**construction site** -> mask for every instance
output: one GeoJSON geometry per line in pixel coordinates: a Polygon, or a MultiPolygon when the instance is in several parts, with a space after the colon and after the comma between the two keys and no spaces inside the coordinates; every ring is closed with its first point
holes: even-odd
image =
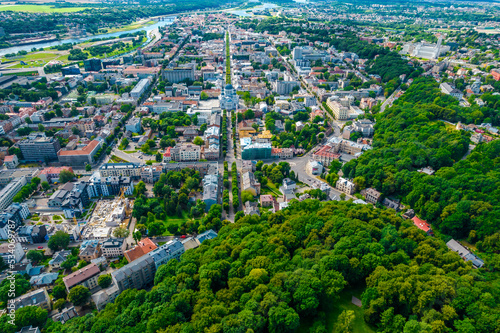
{"type": "Polygon", "coordinates": [[[121,195],[113,200],[102,200],[98,202],[90,219],[84,227],[82,234],[82,240],[99,239],[101,240],[109,238],[113,233],[114,229],[119,228],[128,228],[133,206],[133,201],[126,198],[125,199],[123,189],[121,195]]]}

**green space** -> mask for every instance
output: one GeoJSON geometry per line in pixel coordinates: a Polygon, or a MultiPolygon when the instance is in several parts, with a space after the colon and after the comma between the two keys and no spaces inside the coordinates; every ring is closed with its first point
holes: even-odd
{"type": "Polygon", "coordinates": [[[55,215],[51,218],[54,220],[58,221],[62,220],[62,217],[58,215],[55,215]]]}
{"type": "Polygon", "coordinates": [[[18,165],[18,168],[30,168],[39,167],[42,165],[38,163],[22,163],[18,165]]]}
{"type": "Polygon", "coordinates": [[[126,163],[127,161],[115,155],[111,155],[110,157],[110,161],[114,162],[115,163],[126,163]]]}
{"type": "Polygon", "coordinates": [[[138,150],[132,150],[128,151],[122,151],[125,153],[130,154],[138,152],[138,150]]]}
{"type": "Polygon", "coordinates": [[[332,300],[326,310],[327,332],[338,332],[340,328],[338,324],[338,318],[342,311],[347,310],[354,311],[355,317],[352,328],[352,333],[373,333],[377,332],[364,321],[364,312],[362,308],[357,306],[352,303],[352,296],[354,296],[361,300],[361,295],[364,290],[361,288],[359,289],[347,289],[341,292],[338,299],[332,300]]]}
{"type": "Polygon", "coordinates": [[[137,22],[127,25],[120,27],[115,28],[107,29],[106,33],[122,32],[137,29],[142,28],[156,23],[155,21],[151,20],[146,22],[141,21],[137,22]]]}
{"type": "Polygon", "coordinates": [[[66,13],[82,11],[90,7],[74,7],[58,8],[53,6],[45,5],[4,5],[0,7],[0,11],[15,11],[19,12],[42,13],[66,13]]]}
{"type": "Polygon", "coordinates": [[[172,236],[173,234],[168,231],[168,227],[172,225],[176,225],[179,229],[186,221],[190,220],[189,216],[187,211],[183,211],[182,214],[182,218],[180,218],[176,216],[172,216],[172,217],[168,216],[163,220],[156,220],[158,219],[154,220],[158,222],[162,222],[165,224],[166,230],[162,235],[163,236],[172,236]]]}

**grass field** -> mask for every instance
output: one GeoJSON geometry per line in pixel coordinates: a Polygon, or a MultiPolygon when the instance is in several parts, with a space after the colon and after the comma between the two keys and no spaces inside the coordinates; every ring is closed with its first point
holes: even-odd
{"type": "MultiPolygon", "coordinates": [[[[159,220],[157,221],[162,222],[166,225],[164,226],[167,227],[174,224],[178,226],[179,227],[188,220],[190,219],[187,212],[185,211],[183,211],[183,217],[181,218],[176,217],[178,216],[172,217],[167,216],[165,220],[163,221],[159,220]]],[[[163,236],[172,236],[172,234],[168,232],[168,230],[163,233],[163,236]]]]}
{"type": "Polygon", "coordinates": [[[29,53],[26,55],[12,58],[8,58],[2,57],[1,60],[4,61],[10,61],[8,60],[19,62],[8,68],[19,68],[42,67],[47,63],[53,60],[57,60],[66,63],[68,62],[68,54],[61,54],[62,52],[53,51],[55,52],[47,51],[47,52],[43,51],[41,52],[37,52],[29,53]],[[20,62],[21,61],[25,62],[28,65],[21,65],[20,62]]]}
{"type": "Polygon", "coordinates": [[[152,21],[141,21],[137,22],[127,25],[120,27],[108,29],[106,33],[123,32],[130,30],[138,29],[155,23],[157,22],[150,20],[152,21]]]}
{"type": "Polygon", "coordinates": [[[90,7],[85,7],[57,8],[52,6],[46,5],[4,5],[0,7],[0,11],[15,11],[20,12],[43,13],[60,13],[75,12],[84,10],[90,7]]]}
{"type": "MultiPolygon", "coordinates": [[[[352,327],[352,333],[375,333],[376,331],[365,322],[363,309],[353,304],[352,303],[352,295],[360,299],[364,288],[349,288],[341,292],[339,299],[332,300],[324,310],[326,314],[327,333],[332,333],[339,332],[337,325],[337,320],[342,311],[347,310],[352,310],[355,314],[355,318],[352,327]]],[[[312,323],[311,321],[303,321],[297,333],[308,333],[312,323]]]]}

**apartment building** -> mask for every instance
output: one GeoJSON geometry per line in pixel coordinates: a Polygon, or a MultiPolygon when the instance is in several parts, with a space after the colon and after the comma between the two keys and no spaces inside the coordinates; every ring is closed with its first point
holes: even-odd
{"type": "Polygon", "coordinates": [[[25,176],[21,177],[13,180],[9,183],[1,190],[0,191],[0,209],[4,209],[6,208],[11,204],[14,197],[21,189],[23,186],[27,184],[27,181],[25,176]]]}
{"type": "Polygon", "coordinates": [[[185,252],[184,247],[181,242],[175,239],[164,244],[153,251],[149,252],[148,255],[154,260],[154,264],[157,270],[160,265],[166,264],[172,259],[179,260],[181,255],[185,252]]]}
{"type": "Polygon", "coordinates": [[[96,264],[92,263],[78,270],[63,278],[63,282],[65,285],[67,291],[69,292],[71,288],[72,288],[78,285],[82,285],[90,290],[95,289],[98,285],[97,281],[100,274],[100,269],[96,264]]]}
{"type": "Polygon", "coordinates": [[[102,165],[99,169],[99,174],[100,172],[101,177],[107,177],[122,176],[129,177],[137,179],[141,176],[141,168],[139,164],[133,163],[107,163],[102,165]]]}
{"type": "Polygon", "coordinates": [[[101,244],[102,255],[107,258],[117,258],[124,255],[124,253],[127,247],[127,243],[125,239],[123,238],[110,238],[106,240],[101,244]]]}
{"type": "Polygon", "coordinates": [[[113,282],[118,288],[120,292],[129,289],[141,289],[153,283],[156,270],[154,259],[148,255],[144,255],[123,267],[111,273],[113,282]]]}
{"type": "Polygon", "coordinates": [[[328,98],[327,102],[327,106],[331,109],[337,120],[344,120],[349,119],[349,107],[345,106],[344,106],[337,100],[333,98],[328,98]]]}

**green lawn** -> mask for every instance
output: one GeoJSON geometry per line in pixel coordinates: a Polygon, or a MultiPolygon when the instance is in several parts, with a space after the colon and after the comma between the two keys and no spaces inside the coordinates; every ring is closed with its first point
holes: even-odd
{"type": "MultiPolygon", "coordinates": [[[[335,299],[330,302],[325,309],[327,325],[327,333],[333,333],[338,332],[337,321],[339,315],[345,310],[352,310],[355,314],[355,318],[352,327],[352,333],[375,333],[376,331],[365,322],[363,309],[353,304],[352,303],[352,295],[360,299],[364,288],[348,288],[341,292],[339,299],[335,299]]],[[[308,333],[312,323],[311,321],[303,321],[297,333],[308,333]]]]}
{"type": "Polygon", "coordinates": [[[265,190],[267,189],[269,192],[273,192],[271,193],[265,193],[268,194],[273,194],[276,196],[282,196],[282,194],[279,190],[275,185],[275,184],[268,180],[268,181],[267,185],[263,186],[262,189],[265,190]]]}
{"type": "Polygon", "coordinates": [[[123,160],[125,159],[120,158],[115,155],[111,155],[110,160],[114,162],[115,163],[124,163],[128,161],[123,160]]]}
{"type": "Polygon", "coordinates": [[[4,5],[0,7],[0,11],[16,11],[20,12],[43,13],[60,13],[75,12],[84,10],[90,7],[75,7],[61,8],[57,8],[53,6],[45,5],[4,5]]]}
{"type": "MultiPolygon", "coordinates": [[[[165,220],[156,220],[165,224],[165,227],[167,227],[174,224],[178,226],[179,227],[188,220],[190,219],[187,211],[183,211],[183,216],[184,217],[180,218],[176,216],[171,217],[167,216],[165,220]]],[[[173,235],[167,231],[169,230],[166,230],[163,234],[163,236],[171,236],[173,235]]]]}

